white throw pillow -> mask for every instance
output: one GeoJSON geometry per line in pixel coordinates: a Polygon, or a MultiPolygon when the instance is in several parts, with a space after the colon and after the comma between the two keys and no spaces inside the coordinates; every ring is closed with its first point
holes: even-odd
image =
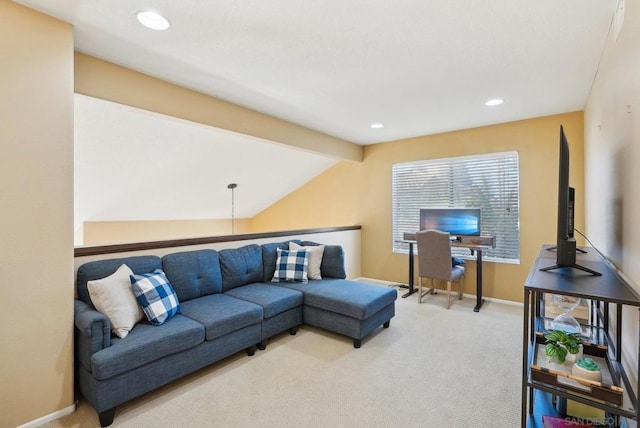
{"type": "Polygon", "coordinates": [[[305,249],[309,251],[308,272],[307,274],[309,279],[317,280],[322,279],[320,266],[322,261],[324,250],[324,245],[310,246],[301,246],[293,242],[289,242],[289,250],[300,250],[305,249]]]}
{"type": "Polygon", "coordinates": [[[134,274],[127,265],[124,264],[119,267],[117,271],[108,277],[97,280],[87,282],[87,286],[91,300],[97,310],[106,316],[110,321],[113,333],[121,338],[126,337],[136,323],[144,318],[144,314],[136,299],[131,285],[130,276],[134,274]]]}

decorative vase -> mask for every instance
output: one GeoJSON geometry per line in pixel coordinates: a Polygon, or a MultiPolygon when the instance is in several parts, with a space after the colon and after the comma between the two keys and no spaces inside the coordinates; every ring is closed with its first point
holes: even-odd
{"type": "Polygon", "coordinates": [[[602,374],[599,366],[592,359],[587,357],[588,358],[581,358],[573,365],[572,370],[572,374],[580,378],[598,382],[602,380],[602,374]]]}

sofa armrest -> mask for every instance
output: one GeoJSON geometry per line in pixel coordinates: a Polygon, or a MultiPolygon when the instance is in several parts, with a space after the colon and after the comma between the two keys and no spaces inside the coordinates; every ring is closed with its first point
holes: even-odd
{"type": "Polygon", "coordinates": [[[75,351],[77,360],[91,372],[91,366],[90,361],[91,355],[100,350],[111,346],[111,328],[109,319],[104,315],[93,308],[83,301],[76,299],[74,302],[76,337],[75,351]]]}

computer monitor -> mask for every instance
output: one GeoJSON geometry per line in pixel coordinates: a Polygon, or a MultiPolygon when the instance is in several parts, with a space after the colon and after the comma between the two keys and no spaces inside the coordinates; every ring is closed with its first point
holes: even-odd
{"type": "Polygon", "coordinates": [[[474,235],[479,236],[481,233],[481,212],[480,208],[425,208],[420,210],[420,230],[435,229],[450,233],[452,235],[474,235]]]}

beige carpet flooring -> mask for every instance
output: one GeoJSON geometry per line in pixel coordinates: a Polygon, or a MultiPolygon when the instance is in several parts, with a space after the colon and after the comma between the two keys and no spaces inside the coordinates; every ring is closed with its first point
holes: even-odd
{"type": "MultiPolygon", "coordinates": [[[[113,427],[274,427],[515,427],[520,426],[522,321],[522,306],[487,301],[479,313],[472,312],[475,300],[466,298],[445,311],[443,295],[436,295],[419,305],[415,294],[406,299],[397,298],[396,313],[389,329],[379,329],[363,341],[362,349],[354,349],[350,339],[304,325],[296,336],[280,335],[271,340],[265,351],[257,351],[253,357],[240,353],[117,408],[113,427]]],[[[96,413],[81,399],[75,413],[47,424],[46,427],[99,427],[96,413]]]]}

